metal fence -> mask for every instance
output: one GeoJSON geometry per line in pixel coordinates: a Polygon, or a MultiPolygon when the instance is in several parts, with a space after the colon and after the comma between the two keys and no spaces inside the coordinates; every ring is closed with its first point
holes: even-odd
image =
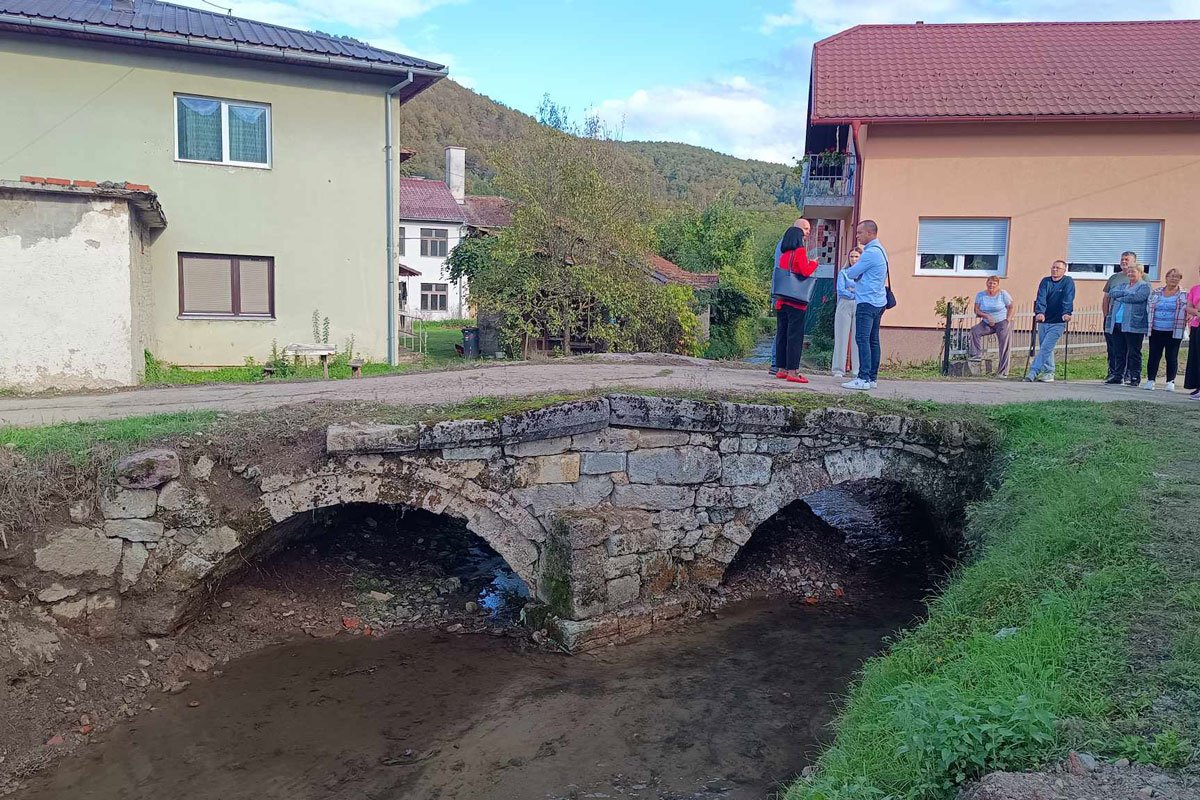
{"type": "MultiPolygon", "coordinates": [[[[1069,378],[1069,360],[1105,353],[1104,318],[1101,306],[1097,305],[1076,307],[1065,333],[1056,346],[1055,359],[1061,379],[1069,378]]],[[[969,330],[980,321],[969,309],[961,313],[948,313],[945,322],[941,358],[943,375],[966,374],[969,354],[969,330]]],[[[1034,314],[1032,301],[1013,305],[1010,315],[1012,335],[1011,352],[1013,363],[1017,364],[1018,355],[1028,351],[1034,332],[1034,314]]],[[[983,338],[982,355],[984,359],[994,359],[998,354],[998,343],[994,334],[983,338]]]]}

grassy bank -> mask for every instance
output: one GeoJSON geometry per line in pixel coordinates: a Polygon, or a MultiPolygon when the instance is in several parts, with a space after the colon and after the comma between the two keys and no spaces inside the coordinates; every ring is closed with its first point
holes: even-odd
{"type": "Polygon", "coordinates": [[[949,798],[960,784],[994,769],[1031,769],[1072,747],[1176,767],[1191,763],[1196,726],[1200,673],[1200,543],[1178,529],[1191,530],[1200,493],[1194,474],[1194,443],[1200,440],[1200,416],[1175,410],[1060,402],[996,408],[988,413],[1003,432],[1004,467],[998,491],[971,514],[968,537],[980,544],[976,559],[960,571],[930,609],[928,620],[867,665],[850,695],[833,742],[812,779],[795,784],[784,795],[789,800],[848,798],[949,798]],[[1191,512],[1163,512],[1171,496],[1191,512]]]}

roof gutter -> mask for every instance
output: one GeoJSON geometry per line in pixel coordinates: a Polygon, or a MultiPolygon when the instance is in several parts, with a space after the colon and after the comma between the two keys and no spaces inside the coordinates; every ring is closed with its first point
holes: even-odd
{"type": "Polygon", "coordinates": [[[396,291],[397,271],[395,263],[395,234],[398,220],[395,205],[395,185],[393,147],[393,98],[403,89],[414,82],[414,73],[410,71],[405,79],[385,91],[385,130],[386,246],[387,292],[387,336],[388,362],[390,366],[396,366],[398,359],[396,348],[396,308],[397,300],[396,291]]]}
{"type": "Polygon", "coordinates": [[[1200,112],[1192,113],[1150,114],[1138,114],[1020,115],[929,116],[910,116],[852,117],[813,117],[811,121],[812,125],[852,125],[858,123],[883,124],[986,122],[1019,121],[1047,122],[1058,121],[1185,121],[1200,120],[1200,112]]]}
{"type": "Polygon", "coordinates": [[[26,32],[54,35],[74,34],[89,39],[147,44],[169,48],[205,52],[210,54],[261,60],[297,65],[396,76],[424,76],[439,79],[448,75],[446,67],[436,69],[368,61],[342,56],[304,52],[259,45],[220,41],[198,37],[182,36],[55,20],[50,20],[0,13],[0,27],[26,32]]]}

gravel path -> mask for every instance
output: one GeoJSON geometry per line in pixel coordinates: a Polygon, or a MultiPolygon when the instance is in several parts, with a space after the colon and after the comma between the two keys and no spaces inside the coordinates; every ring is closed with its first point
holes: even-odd
{"type": "MultiPolygon", "coordinates": [[[[113,419],[151,414],[207,409],[244,412],[315,400],[371,401],[396,405],[437,405],[460,402],[478,396],[517,396],[602,389],[686,389],[740,392],[779,391],[842,394],[841,380],[825,375],[811,376],[807,387],[771,379],[763,367],[721,363],[681,357],[638,355],[590,357],[545,363],[498,364],[472,368],[379,377],[356,380],[209,385],[151,388],[95,394],[0,398],[0,425],[32,426],[75,421],[113,419]]],[[[872,395],[887,398],[987,404],[1065,399],[1107,402],[1133,398],[1148,402],[1182,406],[1199,405],[1188,400],[1187,393],[1148,392],[1102,385],[1095,381],[1040,383],[975,379],[950,381],[882,381],[872,395]]]]}

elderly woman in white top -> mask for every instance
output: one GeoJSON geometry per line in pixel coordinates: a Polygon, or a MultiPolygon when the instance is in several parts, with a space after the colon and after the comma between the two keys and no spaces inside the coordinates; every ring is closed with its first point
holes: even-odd
{"type": "MultiPolygon", "coordinates": [[[[837,302],[835,311],[832,364],[832,373],[834,377],[844,377],[848,349],[852,362],[852,374],[857,375],[859,368],[859,356],[857,347],[851,346],[856,308],[855,288],[854,281],[848,278],[844,268],[837,273],[836,286],[837,302]]],[[[861,248],[856,246],[848,253],[848,266],[853,266],[861,254],[861,248]]]]}
{"type": "Polygon", "coordinates": [[[996,334],[999,353],[999,362],[997,366],[997,375],[1002,378],[1007,378],[1010,366],[1011,334],[1011,308],[1013,301],[1008,293],[1000,288],[1000,279],[996,275],[987,278],[985,291],[977,293],[974,304],[974,312],[979,321],[970,331],[970,358],[979,360],[982,356],[982,337],[989,334],[996,334]]]}

